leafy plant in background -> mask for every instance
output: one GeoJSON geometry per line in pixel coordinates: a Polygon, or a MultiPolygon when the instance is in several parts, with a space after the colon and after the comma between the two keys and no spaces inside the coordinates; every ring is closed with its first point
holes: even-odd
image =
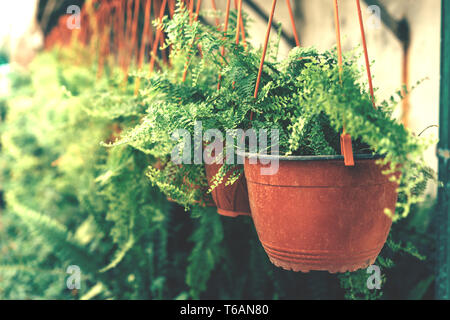
{"type": "MultiPolygon", "coordinates": [[[[126,128],[127,123],[133,123],[134,114],[104,117],[104,105],[100,93],[106,86],[105,82],[96,80],[95,72],[85,67],[66,68],[64,61],[56,59],[56,55],[47,53],[37,58],[33,65],[32,81],[15,88],[14,96],[9,99],[6,120],[2,125],[2,138],[1,179],[7,203],[2,221],[1,248],[3,253],[0,270],[2,279],[1,298],[72,298],[120,299],[181,298],[198,297],[205,291],[211,273],[220,259],[224,258],[223,249],[222,223],[212,209],[198,207],[194,213],[198,220],[174,218],[165,197],[151,187],[145,173],[154,160],[151,156],[129,147],[105,148],[99,142],[110,140],[116,133],[113,124],[126,128]],[[70,265],[79,265],[82,272],[82,289],[72,292],[66,288],[66,268],[70,265]]],[[[109,86],[110,98],[114,100],[125,95],[120,87],[109,86]]]]}

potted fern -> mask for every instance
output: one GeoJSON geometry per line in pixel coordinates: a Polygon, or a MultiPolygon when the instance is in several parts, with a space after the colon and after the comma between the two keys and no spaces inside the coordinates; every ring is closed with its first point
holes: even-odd
{"type": "Polygon", "coordinates": [[[361,81],[361,69],[354,53],[346,54],[342,70],[335,51],[320,52],[313,48],[294,48],[286,59],[277,61],[277,42],[272,43],[261,75],[261,90],[255,99],[254,92],[261,55],[260,50],[236,44],[230,35],[198,22],[190,23],[188,13],[179,7],[172,20],[164,19],[163,25],[168,35],[167,45],[172,45],[174,70],[157,74],[149,80],[149,87],[141,92],[152,100],[142,123],[123,138],[142,150],[152,153],[158,152],[165,161],[164,171],[151,170],[149,175],[166,193],[176,196],[182,204],[199,202],[209,185],[210,191],[222,184],[229,186],[242,181],[242,168],[235,164],[220,164],[206,175],[204,167],[195,161],[195,154],[214,151],[213,157],[225,157],[245,144],[238,138],[220,149],[208,149],[209,141],[197,143],[173,140],[173,132],[182,129],[188,136],[195,137],[213,129],[223,132],[233,130],[278,131],[278,138],[269,142],[259,140],[257,145],[265,147],[257,152],[252,148],[243,149],[245,178],[247,182],[250,207],[254,223],[261,242],[273,263],[283,268],[297,271],[326,270],[333,272],[353,271],[373,263],[386,241],[392,221],[407,215],[411,205],[420,199],[414,192],[415,186],[427,178],[423,153],[430,142],[411,133],[391,116],[398,99],[394,98],[381,104],[374,110],[371,97],[361,81]],[[352,146],[356,162],[354,167],[345,166],[341,153],[340,134],[344,126],[353,139],[352,146]],[[190,156],[194,155],[193,165],[175,164],[168,159],[173,150],[183,151],[190,156]],[[269,163],[278,163],[278,169],[269,174],[261,174],[269,163]],[[191,71],[185,83],[179,80],[187,65],[191,71]],[[216,70],[220,70],[220,90],[217,90],[216,70]],[[196,126],[199,121],[202,125],[199,130],[196,126]]]}
{"type": "MultiPolygon", "coordinates": [[[[342,69],[335,51],[320,52],[313,48],[294,48],[286,59],[277,62],[277,41],[270,45],[268,58],[262,70],[261,90],[255,99],[254,92],[261,55],[260,50],[234,44],[231,36],[222,36],[213,28],[199,24],[191,28],[186,21],[174,19],[166,24],[169,30],[188,30],[186,37],[179,32],[172,42],[182,48],[192,48],[193,38],[201,44],[203,58],[194,69],[194,74],[201,74],[212,65],[221,72],[220,90],[205,90],[200,86],[196,86],[202,99],[192,107],[191,114],[203,121],[203,129],[216,128],[223,131],[232,129],[278,131],[278,140],[260,144],[267,146],[258,153],[246,148],[244,165],[252,216],[261,242],[273,263],[281,267],[297,271],[326,270],[333,272],[355,271],[374,262],[386,240],[393,220],[407,216],[411,205],[421,200],[414,188],[430,177],[422,155],[431,142],[412,134],[392,117],[392,111],[402,96],[395,97],[374,107],[369,90],[361,83],[362,70],[357,62],[358,56],[353,52],[345,56],[342,69]],[[343,159],[340,140],[343,127],[353,139],[352,147],[356,163],[353,167],[345,166],[343,159]],[[280,165],[272,174],[261,174],[271,161],[280,165]],[[222,54],[221,47],[226,47],[226,55],[222,54]]],[[[236,181],[237,174],[229,175],[229,166],[216,169],[212,187],[225,180],[229,185],[236,181]]],[[[243,145],[238,138],[236,146],[243,145]]]]}
{"type": "MultiPolygon", "coordinates": [[[[412,203],[419,201],[418,195],[414,193],[414,187],[428,178],[423,154],[430,142],[414,135],[392,118],[392,110],[396,103],[395,98],[381,104],[375,111],[368,91],[360,82],[362,70],[358,66],[356,56],[351,54],[346,57],[342,74],[339,67],[337,56],[333,51],[321,53],[312,48],[296,48],[291,51],[288,58],[281,62],[268,64],[263,73],[261,92],[257,99],[241,99],[241,108],[252,111],[253,119],[247,125],[255,129],[278,129],[280,138],[267,147],[277,150],[271,155],[254,153],[246,151],[245,169],[252,215],[259,238],[270,259],[276,265],[293,271],[326,270],[332,272],[354,271],[372,264],[381,250],[386,240],[393,220],[406,216],[412,203]],[[347,133],[352,136],[356,164],[352,167],[346,166],[341,155],[340,133],[344,126],[347,133]],[[270,174],[262,174],[268,162],[277,162],[278,168],[270,174]],[[398,192],[403,200],[397,202],[398,192]]],[[[242,71],[230,70],[230,75],[246,73],[242,71]]],[[[249,52],[247,58],[235,58],[252,62],[249,52]]],[[[238,68],[243,68],[244,63],[240,63],[238,68]]]]}
{"type": "MultiPolygon", "coordinates": [[[[220,130],[232,126],[223,124],[217,115],[216,104],[213,102],[221,91],[217,90],[219,74],[218,70],[223,67],[223,59],[216,53],[223,50],[230,51],[234,48],[231,34],[224,34],[215,28],[191,19],[188,11],[180,3],[172,19],[165,17],[157,27],[164,29],[167,36],[165,47],[171,47],[170,67],[166,67],[146,79],[148,83],[139,93],[148,109],[143,113],[141,123],[125,133],[114,145],[128,144],[161,160],[160,168],[149,168],[148,177],[167,195],[169,199],[187,207],[191,205],[212,205],[211,196],[218,208],[218,213],[227,216],[249,215],[250,211],[243,170],[243,166],[228,166],[210,161],[204,161],[204,155],[208,152],[210,141],[204,138],[209,130],[215,129],[220,130]]],[[[234,11],[231,19],[235,19],[234,11]]],[[[214,158],[213,153],[208,156],[214,158]]]]}

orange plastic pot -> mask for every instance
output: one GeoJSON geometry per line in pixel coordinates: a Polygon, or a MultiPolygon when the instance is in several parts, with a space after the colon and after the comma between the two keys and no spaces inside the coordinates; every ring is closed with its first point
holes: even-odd
{"type": "Polygon", "coordinates": [[[354,167],[345,167],[342,156],[322,157],[265,157],[279,161],[279,170],[274,175],[261,175],[260,169],[264,167],[259,158],[255,164],[251,164],[247,155],[245,162],[245,175],[247,180],[250,204],[253,220],[261,243],[273,264],[288,270],[307,272],[314,270],[328,271],[332,273],[353,271],[373,264],[387,239],[392,223],[391,219],[383,212],[386,207],[394,212],[397,199],[396,184],[389,181],[389,177],[382,174],[382,168],[375,163],[375,158],[370,156],[355,156],[356,163],[354,167]]]}
{"type": "MultiPolygon", "coordinates": [[[[213,200],[217,207],[217,212],[221,215],[229,217],[246,216],[251,216],[248,197],[247,186],[245,176],[241,175],[237,181],[231,185],[226,186],[226,182],[229,178],[232,172],[228,172],[225,176],[222,183],[215,187],[211,193],[213,200]]],[[[205,164],[207,180],[210,186],[212,185],[212,181],[214,177],[218,172],[222,166],[222,164],[205,164]]]]}

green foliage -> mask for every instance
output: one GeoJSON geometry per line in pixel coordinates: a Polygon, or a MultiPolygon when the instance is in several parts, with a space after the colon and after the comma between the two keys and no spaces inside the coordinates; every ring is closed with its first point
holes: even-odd
{"type": "MultiPolygon", "coordinates": [[[[57,60],[53,54],[43,54],[34,63],[29,90],[16,89],[16,94],[11,97],[5,123],[2,127],[1,179],[7,202],[6,215],[10,224],[10,231],[0,241],[5,249],[20,243],[19,254],[11,252],[2,259],[2,276],[6,284],[0,294],[4,298],[25,297],[48,298],[70,298],[71,294],[65,287],[66,267],[70,265],[80,265],[85,286],[74,295],[99,298],[123,298],[152,297],[155,293],[146,289],[147,280],[136,286],[141,279],[164,278],[167,253],[168,226],[166,212],[170,209],[162,196],[148,184],[145,172],[152,159],[145,155],[126,147],[107,150],[99,144],[115,134],[113,123],[109,117],[92,117],[84,104],[98,90],[104,90],[105,84],[100,81],[99,88],[86,89],[96,82],[93,74],[78,66],[79,70],[67,68],[57,60]],[[8,290],[12,282],[18,283],[22,291],[8,290]],[[154,251],[152,260],[147,260],[148,253],[154,251]],[[135,270],[136,261],[140,261],[140,268],[135,270]],[[47,287],[53,291],[46,294],[47,287]],[[41,272],[46,276],[41,281],[41,272]]],[[[123,122],[120,126],[125,126],[132,116],[122,115],[123,122]]]]}
{"type": "Polygon", "coordinates": [[[207,289],[207,283],[210,277],[211,272],[214,270],[216,265],[220,260],[223,250],[220,245],[223,239],[223,228],[219,216],[216,212],[215,208],[204,209],[198,206],[192,213],[200,218],[199,224],[191,239],[195,244],[193,249],[188,259],[190,263],[187,270],[186,281],[187,284],[190,288],[191,296],[196,299],[200,298],[200,293],[207,289]]]}
{"type": "MultiPolygon", "coordinates": [[[[253,98],[261,51],[234,44],[231,34],[222,35],[220,31],[197,21],[190,24],[189,13],[179,6],[173,20],[165,19],[162,24],[168,34],[166,46],[173,46],[173,58],[175,65],[173,74],[166,72],[155,75],[149,82],[149,106],[142,122],[123,140],[134,146],[151,154],[155,148],[160,156],[167,158],[176,145],[172,135],[177,130],[184,129],[192,137],[196,134],[195,124],[201,120],[203,133],[210,129],[217,129],[223,132],[235,129],[278,129],[280,133],[278,145],[281,155],[340,155],[340,133],[344,127],[354,140],[353,149],[355,154],[379,154],[385,157],[378,163],[386,168],[383,172],[399,185],[398,191],[401,196],[395,213],[386,209],[386,213],[396,220],[407,216],[411,206],[422,199],[416,191],[431,177],[423,157],[424,151],[431,145],[431,141],[416,136],[391,117],[392,110],[398,102],[395,98],[381,103],[375,110],[367,88],[361,84],[362,70],[357,63],[357,56],[351,53],[345,57],[341,74],[335,51],[318,52],[315,48],[294,48],[286,59],[277,62],[276,56],[270,55],[264,66],[261,81],[261,87],[257,98],[253,98]],[[176,67],[180,57],[192,71],[192,78],[185,82],[172,76],[185,68],[180,64],[176,67]],[[221,80],[221,90],[216,89],[216,79],[210,77],[213,69],[220,70],[221,80]],[[227,53],[222,57],[222,47],[227,53]]],[[[169,190],[168,182],[176,185],[183,184],[183,179],[168,181],[166,175],[164,189],[169,190]]],[[[188,148],[193,155],[195,146],[184,143],[180,149],[188,148]]],[[[227,172],[221,172],[215,181],[220,181],[227,172]]],[[[271,47],[276,51],[277,45],[276,41],[271,47]]],[[[179,170],[189,170],[183,167],[179,170]]]]}

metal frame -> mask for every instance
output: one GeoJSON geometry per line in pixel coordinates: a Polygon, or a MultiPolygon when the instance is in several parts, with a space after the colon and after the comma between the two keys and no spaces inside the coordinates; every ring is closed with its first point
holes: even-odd
{"type": "Polygon", "coordinates": [[[440,106],[440,140],[437,152],[439,159],[439,181],[442,183],[439,188],[438,195],[437,225],[438,229],[437,250],[436,288],[436,299],[450,299],[450,227],[449,220],[450,214],[449,199],[450,175],[449,158],[450,130],[449,123],[450,119],[449,115],[450,111],[450,59],[448,58],[450,55],[450,2],[447,0],[442,0],[441,9],[442,14],[441,45],[441,83],[440,106]]]}

